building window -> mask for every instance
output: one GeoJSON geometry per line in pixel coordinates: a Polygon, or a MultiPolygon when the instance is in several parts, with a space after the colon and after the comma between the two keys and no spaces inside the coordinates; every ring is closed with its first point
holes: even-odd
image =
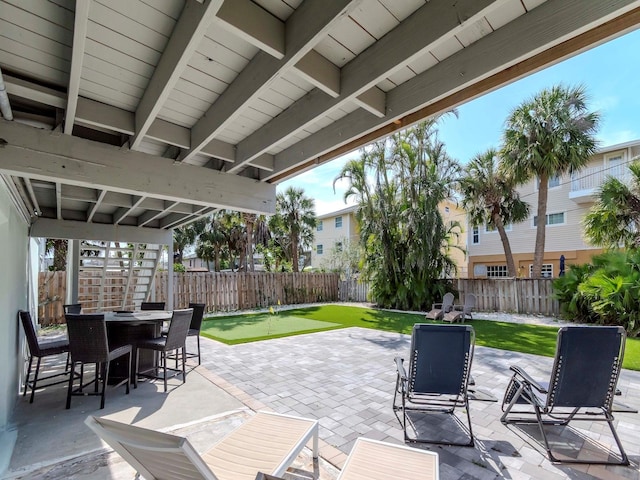
{"type": "Polygon", "coordinates": [[[340,216],[335,218],[335,228],[342,228],[342,216],[340,216]]]}
{"type": "Polygon", "coordinates": [[[323,231],[323,221],[321,220],[319,220],[317,224],[317,231],[323,231]]]}
{"type": "Polygon", "coordinates": [[[472,244],[478,244],[480,243],[479,234],[479,228],[478,226],[474,226],[472,232],[472,244]]]}
{"type": "MultiPolygon", "coordinates": [[[[541,273],[543,278],[553,278],[553,264],[543,264],[542,266],[541,273]]],[[[529,266],[529,276],[531,279],[533,271],[533,266],[531,263],[529,266]]]]}
{"type": "Polygon", "coordinates": [[[318,244],[316,247],[316,252],[318,255],[322,255],[323,253],[323,246],[322,244],[318,244]]]}
{"type": "MultiPolygon", "coordinates": [[[[495,226],[487,223],[486,225],[485,223],[485,233],[497,232],[497,230],[495,226]]],[[[512,231],[512,224],[508,224],[504,226],[506,232],[512,231]]]]}
{"type": "MultiPolygon", "coordinates": [[[[558,175],[553,175],[548,178],[548,188],[550,189],[555,187],[559,187],[561,184],[561,177],[558,175]]],[[[536,185],[538,190],[539,190],[540,180],[538,177],[536,185]]]]}
{"type": "MultiPolygon", "coordinates": [[[[547,214],[546,217],[546,225],[555,225],[564,224],[565,222],[564,215],[564,211],[559,213],[547,214]]],[[[537,216],[533,216],[533,226],[537,228],[537,216]]]]}
{"type": "Polygon", "coordinates": [[[486,274],[488,278],[495,278],[508,277],[508,270],[506,265],[488,265],[487,268],[487,272],[486,274]]]}

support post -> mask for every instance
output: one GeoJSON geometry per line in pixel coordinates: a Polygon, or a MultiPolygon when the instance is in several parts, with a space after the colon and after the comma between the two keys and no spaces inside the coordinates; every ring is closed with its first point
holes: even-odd
{"type": "MultiPolygon", "coordinates": [[[[167,246],[167,254],[168,266],[167,270],[168,274],[167,279],[167,297],[166,301],[167,305],[167,310],[174,310],[174,278],[173,259],[174,251],[173,246],[173,242],[169,242],[167,246]]],[[[173,235],[173,228],[171,231],[173,235]]]]}

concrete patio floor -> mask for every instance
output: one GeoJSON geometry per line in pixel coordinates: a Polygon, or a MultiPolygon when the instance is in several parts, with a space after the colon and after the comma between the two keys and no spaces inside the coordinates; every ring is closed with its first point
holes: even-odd
{"type": "MultiPolygon", "coordinates": [[[[75,398],[70,411],[64,410],[64,387],[47,389],[37,394],[33,406],[21,397],[16,414],[18,439],[10,467],[4,478],[78,478],[131,479],[134,471],[116,455],[103,448],[99,441],[82,423],[87,415],[101,415],[187,436],[199,451],[205,450],[256,410],[268,410],[320,419],[321,461],[314,465],[306,452],[297,459],[291,478],[333,480],[358,435],[398,443],[402,443],[402,430],[391,408],[395,379],[394,356],[408,355],[410,336],[358,328],[350,328],[231,346],[202,338],[203,365],[189,374],[185,385],[175,378],[167,395],[156,390],[162,387],[154,383],[144,383],[127,397],[122,389],[110,391],[105,410],[99,411],[97,397],[75,398]]],[[[632,465],[628,467],[589,465],[553,465],[546,458],[536,429],[506,427],[499,422],[500,404],[474,401],[471,405],[471,417],[476,440],[476,447],[424,446],[439,453],[441,479],[579,479],[640,478],[640,414],[615,413],[617,428],[632,465]]],[[[542,380],[547,378],[553,359],[476,346],[472,372],[478,387],[501,399],[509,378],[509,364],[519,364],[542,380]]],[[[583,454],[602,455],[601,445],[609,445],[612,440],[606,424],[590,424],[589,430],[570,428],[557,430],[561,440],[579,445],[583,454]]],[[[640,409],[640,372],[623,370],[619,386],[623,394],[618,401],[640,409]]],[[[455,423],[438,418],[431,427],[455,436],[455,423]]]]}

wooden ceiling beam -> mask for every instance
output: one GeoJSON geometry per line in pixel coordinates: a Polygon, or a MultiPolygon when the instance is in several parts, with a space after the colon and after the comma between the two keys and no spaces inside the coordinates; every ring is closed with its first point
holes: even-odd
{"type": "Polygon", "coordinates": [[[137,108],[135,116],[135,133],[130,142],[130,148],[134,150],[139,148],[141,142],[167,99],[208,29],[222,3],[222,0],[206,0],[201,3],[195,0],[187,0],[167,45],[137,108]]]}
{"type": "Polygon", "coordinates": [[[69,77],[65,114],[64,133],[68,135],[72,134],[74,124],[82,71],[86,40],[88,20],[90,7],[92,0],[76,0],[75,5],[75,11],[71,65],[69,77]]]}
{"type": "Polygon", "coordinates": [[[344,17],[352,6],[355,0],[333,0],[329,2],[322,0],[305,0],[286,21],[286,55],[279,60],[262,51],[257,54],[191,129],[191,149],[182,156],[181,160],[185,161],[197,154],[223,129],[237,118],[246,104],[256,98],[272,84],[281,74],[289,69],[314,48],[317,43],[329,33],[336,23],[344,17]]]}
{"type": "Polygon", "coordinates": [[[541,5],[394,89],[387,96],[387,115],[383,118],[376,118],[363,111],[355,111],[276,155],[276,167],[273,174],[264,179],[272,182],[279,181],[296,172],[356,149],[427,117],[449,110],[458,105],[568,57],[636,27],[640,20],[640,1],[610,0],[585,4],[580,0],[548,0],[541,5]],[[606,23],[593,26],[604,19],[606,23]],[[566,39],[573,34],[574,38],[566,39]]]}
{"type": "Polygon", "coordinates": [[[226,0],[218,11],[216,16],[221,26],[261,50],[278,59],[284,58],[285,52],[285,23],[265,10],[255,3],[249,0],[226,0]]]}
{"type": "Polygon", "coordinates": [[[322,117],[363,95],[361,102],[374,111],[366,93],[378,83],[400,68],[423,55],[436,45],[487,13],[487,9],[496,9],[504,4],[505,0],[458,0],[453,7],[449,0],[431,0],[379,40],[347,64],[341,70],[340,96],[329,99],[323,92],[316,90],[310,92],[268,123],[238,143],[236,161],[230,172],[236,171],[242,166],[283,140],[287,139],[322,117]]]}
{"type": "Polygon", "coordinates": [[[5,144],[0,150],[0,172],[47,181],[59,181],[67,184],[128,194],[158,197],[165,200],[199,204],[222,208],[266,214],[275,214],[275,186],[240,176],[222,173],[207,168],[183,164],[176,164],[174,160],[134,151],[127,151],[120,148],[22,125],[15,122],[0,121],[0,136],[5,144]]]}

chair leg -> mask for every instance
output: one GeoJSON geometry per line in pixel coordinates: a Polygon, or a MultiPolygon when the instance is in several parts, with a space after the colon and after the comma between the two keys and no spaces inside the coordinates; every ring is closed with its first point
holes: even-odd
{"type": "Polygon", "coordinates": [[[126,394],[130,394],[130,389],[131,369],[131,361],[132,353],[131,351],[127,353],[128,363],[127,375],[126,384],[126,394]]]}
{"type": "Polygon", "coordinates": [[[33,355],[29,355],[29,364],[26,377],[25,379],[23,396],[26,396],[29,384],[29,379],[31,371],[33,359],[33,355]]]}
{"type": "MultiPolygon", "coordinates": [[[[101,377],[102,383],[101,398],[100,409],[104,409],[105,403],[105,398],[106,386],[109,370],[110,360],[100,365],[102,366],[100,369],[102,374],[101,377]]],[[[97,364],[96,367],[97,369],[97,364]]]]}
{"type": "Polygon", "coordinates": [[[198,365],[201,365],[201,360],[200,343],[200,336],[198,333],[197,337],[197,341],[198,359],[198,365]]]}
{"type": "MultiPolygon", "coordinates": [[[[71,368],[69,381],[68,388],[66,404],[66,409],[70,409],[71,403],[71,397],[73,386],[73,382],[75,374],[75,362],[72,361],[71,364],[70,368],[71,368]]],[[[81,379],[81,384],[82,382],[82,377],[81,379]]]]}
{"type": "Polygon", "coordinates": [[[139,350],[136,346],[135,351],[134,372],[134,389],[137,389],[138,385],[138,381],[139,361],[139,350]]]}
{"type": "Polygon", "coordinates": [[[164,391],[166,394],[167,390],[167,362],[166,353],[164,350],[162,353],[163,364],[164,382],[164,391]]]}
{"type": "MultiPolygon", "coordinates": [[[[183,383],[187,382],[186,381],[186,348],[184,345],[182,348],[182,367],[183,379],[183,383]]],[[[176,352],[176,357],[177,355],[177,350],[176,352]]]]}
{"type": "Polygon", "coordinates": [[[41,357],[38,357],[36,368],[34,375],[33,381],[32,382],[32,386],[30,399],[30,403],[33,403],[35,394],[35,390],[37,385],[37,380],[41,363],[41,357]]]}

